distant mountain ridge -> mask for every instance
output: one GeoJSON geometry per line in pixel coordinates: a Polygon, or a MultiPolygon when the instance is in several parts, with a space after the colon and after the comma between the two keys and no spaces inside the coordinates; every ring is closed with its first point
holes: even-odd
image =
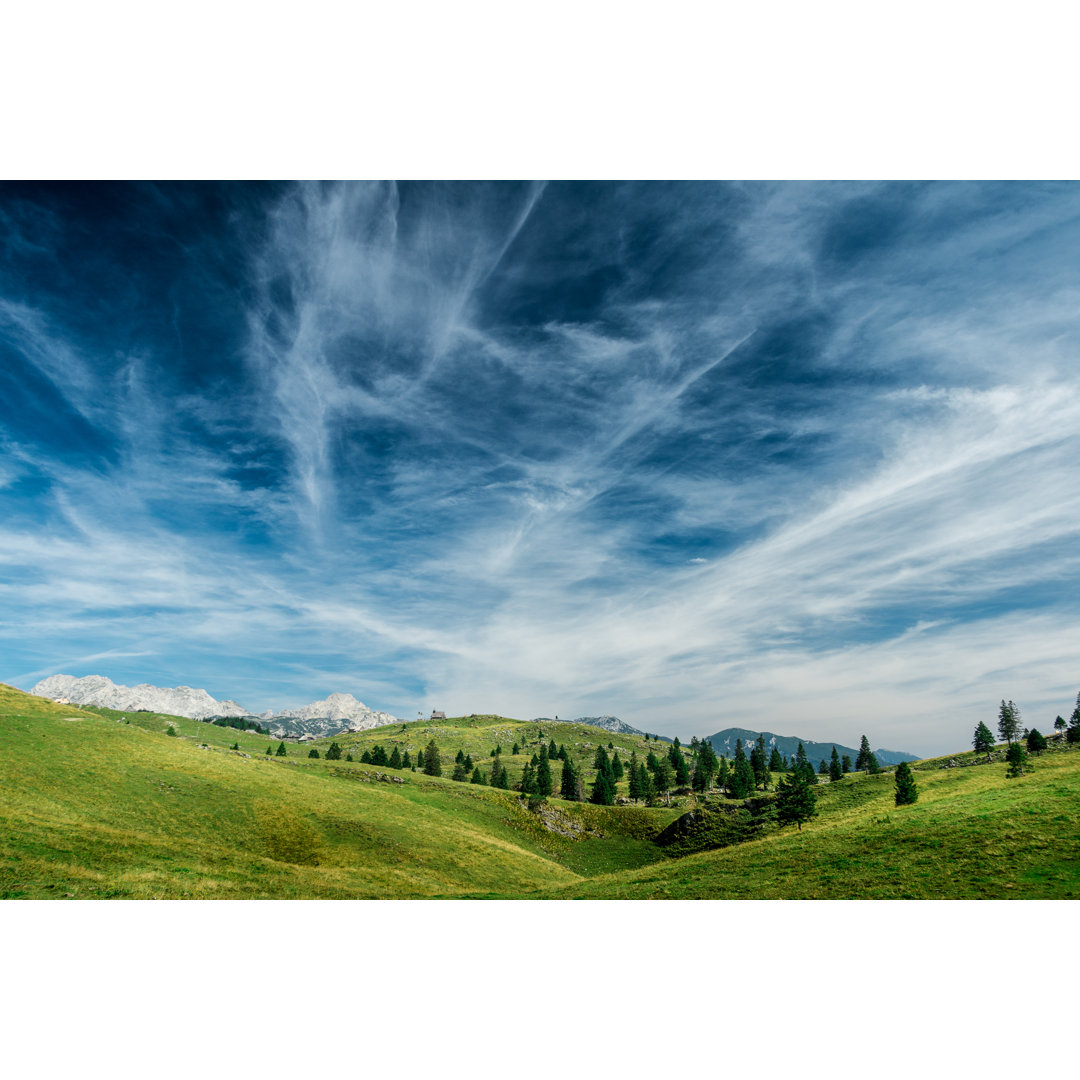
{"type": "Polygon", "coordinates": [[[262,721],[275,737],[322,737],[350,731],[358,731],[402,722],[390,714],[371,709],[348,693],[333,693],[325,699],[295,708],[254,714],[235,701],[214,699],[206,690],[183,686],[165,688],[144,684],[131,687],[116,684],[105,676],[93,675],[80,678],[60,674],[43,679],[29,691],[34,695],[77,705],[94,705],[124,711],[145,710],[201,720],[223,717],[239,717],[262,721]]]}
{"type": "MultiPolygon", "coordinates": [[[[736,740],[740,738],[749,753],[748,743],[756,742],[760,734],[764,735],[766,747],[771,748],[774,744],[783,756],[791,759],[801,741],[811,763],[816,767],[822,759],[829,762],[834,745],[840,756],[849,755],[853,764],[858,756],[859,750],[839,743],[822,742],[791,736],[779,736],[769,732],[760,732],[738,728],[729,728],[706,737],[716,752],[731,758],[734,753],[736,740]]],[[[880,765],[895,765],[905,761],[909,762],[919,760],[918,756],[907,753],[875,748],[874,753],[880,765]]]]}
{"type": "MultiPolygon", "coordinates": [[[[597,727],[612,733],[645,736],[645,732],[630,725],[615,716],[606,715],[597,717],[578,717],[568,722],[597,727]]],[[[554,723],[555,719],[548,717],[537,717],[530,721],[536,723],[554,723]]],[[[657,736],[661,741],[672,742],[673,740],[665,736],[657,736]]]]}

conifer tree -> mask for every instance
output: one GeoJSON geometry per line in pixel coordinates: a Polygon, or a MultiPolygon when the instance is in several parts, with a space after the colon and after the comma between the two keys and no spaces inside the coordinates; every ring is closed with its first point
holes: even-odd
{"type": "Polygon", "coordinates": [[[527,794],[536,794],[536,770],[530,761],[523,767],[522,776],[519,785],[521,792],[527,794]]]}
{"type": "Polygon", "coordinates": [[[470,782],[473,784],[484,785],[486,784],[486,780],[478,765],[473,770],[470,782]]]}
{"type": "Polygon", "coordinates": [[[842,770],[844,774],[846,774],[852,771],[852,763],[849,755],[846,754],[842,756],[842,770]]]}
{"type": "Polygon", "coordinates": [[[372,750],[371,754],[372,760],[372,764],[378,766],[388,766],[389,759],[384,747],[379,743],[372,750]]]}
{"type": "Polygon", "coordinates": [[[901,762],[897,767],[894,778],[895,784],[895,806],[914,804],[917,800],[918,794],[913,772],[907,762],[901,762]]]}
{"type": "Polygon", "coordinates": [[[319,752],[317,748],[312,747],[309,751],[308,755],[309,759],[316,759],[320,757],[319,752]]]}
{"type": "Polygon", "coordinates": [[[346,754],[346,759],[344,759],[348,762],[353,762],[353,757],[351,753],[352,752],[350,752],[346,754]]]}
{"type": "Polygon", "coordinates": [[[536,772],[537,793],[543,797],[549,797],[553,790],[553,781],[550,766],[549,748],[545,745],[541,745],[540,756],[536,772]]]}
{"type": "Polygon", "coordinates": [[[646,766],[650,772],[654,772],[657,766],[658,762],[654,752],[650,751],[646,759],[646,766]]]}
{"type": "Polygon", "coordinates": [[[607,773],[601,769],[595,778],[590,796],[590,802],[599,805],[613,805],[615,800],[614,791],[608,779],[607,773]]]}
{"type": "Polygon", "coordinates": [[[326,760],[340,760],[342,757],[342,751],[340,746],[337,742],[332,742],[326,753],[326,760]]]}
{"type": "Polygon", "coordinates": [[[673,768],[673,780],[676,787],[684,787],[689,784],[690,778],[689,769],[684,756],[680,750],[676,749],[672,764],[673,768]]]}
{"type": "Polygon", "coordinates": [[[276,756],[286,756],[287,754],[286,747],[283,741],[280,741],[276,751],[276,756]]]}
{"type": "Polygon", "coordinates": [[[553,737],[552,736],[548,750],[548,757],[549,761],[556,759],[558,756],[558,748],[553,737]]]}
{"type": "Polygon", "coordinates": [[[1009,743],[1006,759],[1008,765],[1007,772],[1007,778],[1023,777],[1025,768],[1028,763],[1027,754],[1020,742],[1009,743]]]}
{"type": "Polygon", "coordinates": [[[501,759],[497,758],[492,773],[491,786],[504,790],[509,790],[510,786],[508,774],[506,767],[501,764],[501,759]],[[496,771],[498,775],[495,775],[496,771]]]}
{"type": "Polygon", "coordinates": [[[628,793],[630,798],[636,803],[642,798],[642,789],[638,763],[635,750],[632,755],[627,767],[628,781],[628,793]]]}
{"type": "Polygon", "coordinates": [[[872,752],[867,738],[864,734],[861,739],[860,747],[856,762],[856,770],[863,771],[869,772],[869,759],[872,752]]]}
{"type": "Polygon", "coordinates": [[[825,760],[821,759],[819,762],[818,770],[817,771],[819,775],[829,775],[829,767],[825,760]]]}
{"type": "MultiPolygon", "coordinates": [[[[425,765],[424,758],[424,753],[422,749],[417,751],[416,768],[423,771],[425,765]]],[[[367,760],[370,761],[370,757],[368,756],[367,760]]],[[[364,759],[362,756],[362,762],[364,759]]]]}
{"type": "MultiPolygon", "coordinates": [[[[238,742],[234,742],[230,749],[239,751],[240,748],[238,742]]],[[[176,735],[175,730],[170,726],[171,731],[174,736],[176,735]]]]}
{"type": "Polygon", "coordinates": [[[816,777],[812,766],[809,761],[803,744],[799,742],[792,767],[790,772],[802,775],[807,782],[812,786],[816,783],[816,777]]]}
{"type": "Polygon", "coordinates": [[[619,757],[617,750],[616,749],[611,762],[612,775],[617,782],[622,779],[624,775],[624,768],[619,757]]]}
{"type": "Polygon", "coordinates": [[[1080,693],[1078,693],[1076,706],[1071,714],[1068,727],[1066,731],[1066,741],[1071,744],[1080,742],[1080,693]]]}
{"type": "Polygon", "coordinates": [[[777,746],[774,744],[771,753],[769,763],[769,768],[770,772],[784,772],[785,768],[783,759],[777,746]]]}
{"type": "Polygon", "coordinates": [[[730,768],[726,756],[721,756],[719,763],[717,774],[717,785],[724,797],[727,797],[730,784],[730,768]]]}
{"type": "Polygon", "coordinates": [[[977,753],[986,753],[988,762],[994,746],[993,734],[985,723],[980,721],[975,731],[972,744],[974,749],[977,753]]]}
{"type": "Polygon", "coordinates": [[[778,823],[782,826],[795,823],[800,831],[802,824],[816,815],[816,783],[812,778],[808,780],[806,771],[797,767],[779,782],[776,801],[778,823]]]}
{"type": "Polygon", "coordinates": [[[372,757],[369,749],[365,749],[361,756],[361,763],[370,764],[372,763],[372,757]]]}
{"type": "Polygon", "coordinates": [[[427,745],[424,751],[424,773],[430,776],[441,777],[442,773],[440,754],[433,738],[427,745]]]}
{"type": "Polygon", "coordinates": [[[999,710],[998,732],[1001,739],[1006,741],[1011,745],[1018,736],[1020,729],[1020,711],[1013,701],[1007,701],[1002,700],[999,710]]]}
{"type": "Polygon", "coordinates": [[[576,768],[568,756],[563,760],[561,777],[560,794],[565,800],[580,801],[582,797],[582,784],[576,768]]]}
{"type": "Polygon", "coordinates": [[[402,762],[401,767],[404,769],[410,769],[412,765],[409,752],[407,748],[402,756],[402,762]]]}
{"type": "Polygon", "coordinates": [[[267,755],[271,755],[273,751],[271,746],[269,743],[266,748],[266,753],[267,755]]]}
{"type": "Polygon", "coordinates": [[[742,744],[741,739],[737,739],[733,766],[729,783],[731,797],[737,799],[746,799],[754,787],[754,777],[752,769],[746,757],[742,744]]]}
{"type": "Polygon", "coordinates": [[[558,757],[561,760],[566,762],[568,754],[564,745],[560,744],[559,748],[558,757]]]}
{"type": "Polygon", "coordinates": [[[670,764],[667,760],[659,760],[656,768],[653,773],[653,781],[657,794],[666,796],[666,802],[670,806],[670,792],[673,776],[670,764]]]}
{"type": "Polygon", "coordinates": [[[456,781],[463,782],[466,780],[468,775],[465,769],[464,762],[460,761],[461,762],[455,762],[451,778],[456,781]]]}
{"type": "Polygon", "coordinates": [[[1058,715],[1054,722],[1055,731],[1059,734],[1065,730],[1068,725],[1062,716],[1058,715]]]}
{"type": "Polygon", "coordinates": [[[456,755],[455,760],[455,764],[464,764],[464,754],[463,749],[459,748],[456,755]]]}
{"type": "Polygon", "coordinates": [[[1027,747],[1028,751],[1040,756],[1042,751],[1047,747],[1047,739],[1036,729],[1031,730],[1028,734],[1027,739],[1027,747]]]}
{"type": "Polygon", "coordinates": [[[837,748],[833,745],[829,769],[830,782],[835,782],[841,780],[843,775],[842,765],[840,759],[837,748]]]}
{"type": "Polygon", "coordinates": [[[512,752],[511,750],[512,755],[516,755],[520,752],[520,748],[517,742],[515,741],[512,747],[512,752]]]}

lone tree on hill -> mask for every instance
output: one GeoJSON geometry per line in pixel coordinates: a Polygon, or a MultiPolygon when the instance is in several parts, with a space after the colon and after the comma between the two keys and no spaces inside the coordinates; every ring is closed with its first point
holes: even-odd
{"type": "Polygon", "coordinates": [[[918,794],[913,772],[907,762],[901,762],[897,767],[895,774],[895,806],[914,804],[917,800],[918,794]]]}
{"type": "Polygon", "coordinates": [[[869,773],[876,770],[877,763],[876,759],[871,750],[867,737],[864,734],[861,738],[860,747],[855,766],[857,770],[869,773]],[[875,768],[872,769],[871,762],[875,768]]]}
{"type": "Polygon", "coordinates": [[[1002,700],[1000,705],[998,727],[999,737],[1011,745],[1016,739],[1020,729],[1020,711],[1013,701],[1006,702],[1002,700]]]}
{"type": "Polygon", "coordinates": [[[795,823],[801,832],[802,823],[810,819],[817,814],[815,781],[807,778],[806,772],[795,768],[793,772],[782,778],[778,786],[776,800],[778,822],[782,826],[795,823]]]}
{"type": "Polygon", "coordinates": [[[980,721],[975,731],[972,744],[974,749],[977,753],[986,753],[988,762],[994,746],[994,741],[992,733],[985,723],[980,721]]]}
{"type": "Polygon", "coordinates": [[[1028,734],[1027,739],[1027,750],[1041,756],[1042,751],[1046,749],[1047,745],[1047,739],[1036,729],[1031,730],[1028,734]]]}
{"type": "Polygon", "coordinates": [[[433,738],[423,752],[424,760],[423,768],[426,775],[438,777],[442,776],[441,759],[437,746],[433,738]]]}
{"type": "Polygon", "coordinates": [[[1010,743],[1007,753],[1006,760],[1008,764],[1007,773],[1007,778],[1013,778],[1023,776],[1025,767],[1028,763],[1027,758],[1027,754],[1020,742],[1010,743]]]}

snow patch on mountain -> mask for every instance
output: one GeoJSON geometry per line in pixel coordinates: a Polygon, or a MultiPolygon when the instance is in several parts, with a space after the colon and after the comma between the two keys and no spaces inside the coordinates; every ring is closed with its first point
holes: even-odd
{"type": "Polygon", "coordinates": [[[35,685],[29,693],[58,701],[80,705],[94,705],[122,711],[144,710],[197,719],[250,716],[249,711],[233,700],[217,701],[206,690],[184,686],[165,688],[142,684],[131,687],[115,684],[108,677],[93,675],[81,678],[60,674],[46,678],[35,685]]]}

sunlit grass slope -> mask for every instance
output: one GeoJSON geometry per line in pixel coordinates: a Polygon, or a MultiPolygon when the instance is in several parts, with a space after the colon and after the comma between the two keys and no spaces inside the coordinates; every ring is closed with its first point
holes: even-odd
{"type": "MultiPolygon", "coordinates": [[[[941,770],[928,761],[916,767],[920,796],[915,806],[894,808],[892,775],[854,776],[820,787],[819,815],[800,832],[773,828],[748,843],[675,859],[651,839],[697,800],[681,795],[673,807],[599,807],[553,799],[531,810],[518,793],[360,764],[359,755],[377,743],[414,753],[435,738],[447,776],[459,747],[488,771],[496,744],[513,780],[540,745],[540,725],[493,716],[400,725],[303,744],[288,743],[286,758],[264,752],[278,740],[169,716],[57,705],[0,685],[0,895],[8,897],[133,897],[310,898],[456,896],[638,898],[1075,898],[1080,892],[1080,751],[1046,753],[1022,779],[1006,780],[1004,763],[941,770]],[[332,740],[354,755],[353,763],[308,758],[311,744],[324,751],[332,740]]],[[[644,740],[571,724],[543,724],[543,741],[565,745],[589,778],[596,745],[614,743],[623,759],[647,753],[644,740]]]]}
{"type": "Polygon", "coordinates": [[[917,804],[895,808],[893,776],[849,776],[837,784],[820,786],[820,814],[801,830],[776,831],[745,844],[579,882],[548,891],[545,895],[563,898],[899,899],[910,898],[1080,899],[1080,750],[1034,757],[1033,770],[1023,777],[1007,780],[1005,764],[916,771],[919,796],[917,804]]]}
{"type": "Polygon", "coordinates": [[[227,751],[234,740],[254,748],[254,737],[173,718],[168,722],[218,744],[220,749],[201,749],[195,738],[167,737],[164,724],[143,713],[128,723],[69,706],[55,705],[0,685],[0,894],[5,896],[262,897],[396,897],[454,895],[467,890],[520,892],[576,879],[534,827],[514,796],[475,786],[411,775],[401,784],[372,781],[339,770],[227,751]]]}

